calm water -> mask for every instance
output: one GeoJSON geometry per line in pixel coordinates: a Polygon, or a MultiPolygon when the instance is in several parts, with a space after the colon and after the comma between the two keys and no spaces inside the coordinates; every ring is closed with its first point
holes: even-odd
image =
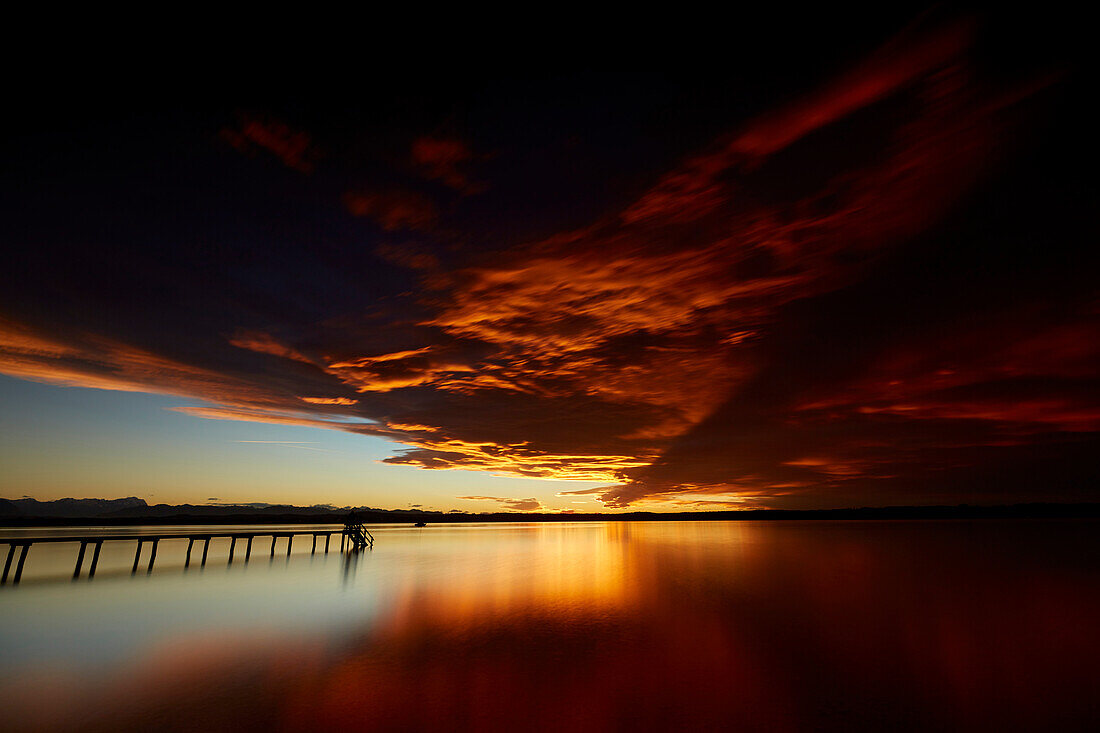
{"type": "Polygon", "coordinates": [[[0,727],[9,730],[555,730],[1089,730],[1100,725],[1100,524],[1092,521],[826,522],[813,521],[508,524],[373,528],[376,549],[356,556],[310,554],[310,538],[297,538],[292,556],[268,556],[266,541],[257,540],[250,563],[226,564],[228,540],[213,544],[206,568],[182,569],[186,541],[162,542],[153,574],[130,576],[133,544],[105,544],[96,579],[71,582],[75,544],[34,545],[20,586],[0,588],[0,727]]]}

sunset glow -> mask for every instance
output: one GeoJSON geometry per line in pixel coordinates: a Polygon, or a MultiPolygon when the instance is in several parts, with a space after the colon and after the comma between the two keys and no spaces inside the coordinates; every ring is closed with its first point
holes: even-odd
{"type": "Polygon", "coordinates": [[[270,33],[268,11],[241,28],[191,12],[217,39],[186,29],[153,41],[112,19],[76,24],[79,43],[49,28],[7,66],[0,231],[0,733],[423,731],[438,733],[1100,731],[1100,563],[1100,297],[1092,23],[1069,5],[827,4],[736,5],[731,23],[676,8],[619,14],[603,29],[593,13],[542,12],[534,32],[503,33],[476,13],[436,21],[430,13],[360,25],[295,14],[290,33],[270,33]],[[617,63],[607,72],[583,63],[586,46],[617,63]]]}
{"type": "MultiPolygon", "coordinates": [[[[1069,259],[1083,211],[1052,201],[1048,185],[1074,191],[1078,180],[1045,172],[1040,129],[1058,117],[1071,77],[1053,60],[992,74],[999,52],[978,17],[931,14],[879,38],[878,45],[722,118],[711,134],[680,137],[663,164],[626,166],[576,213],[567,171],[544,159],[549,146],[583,144],[584,131],[566,126],[536,146],[471,124],[395,131],[353,105],[316,115],[230,109],[206,134],[195,198],[162,204],[162,218],[85,246],[93,226],[74,215],[55,236],[36,229],[33,200],[15,214],[26,256],[0,305],[0,373],[61,387],[161,394],[188,400],[172,409],[197,418],[328,429],[387,440],[393,449],[369,475],[371,485],[386,484],[387,466],[602,484],[579,495],[605,509],[671,509],[684,506],[799,507],[1007,500],[1083,497],[1081,456],[1095,448],[1100,416],[1095,390],[1100,332],[1095,287],[1069,259]],[[207,199],[223,176],[241,182],[250,198],[235,209],[207,199]],[[1010,477],[1040,474],[1044,487],[1020,488],[1010,477]],[[177,240],[163,233],[168,221],[186,222],[177,240]],[[537,224],[522,221],[523,206],[541,211],[537,224]],[[142,248],[149,236],[167,240],[154,251],[142,248]]],[[[561,496],[535,482],[514,496],[565,509],[561,496]]],[[[303,487],[299,502],[328,501],[320,475],[317,487],[303,487]]]]}

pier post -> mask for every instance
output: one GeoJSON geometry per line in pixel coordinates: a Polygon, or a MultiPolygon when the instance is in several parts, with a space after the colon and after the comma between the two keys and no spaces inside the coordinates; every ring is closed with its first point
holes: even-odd
{"type": "Polygon", "coordinates": [[[159,538],[157,538],[152,540],[151,556],[149,562],[147,569],[147,573],[151,573],[153,569],[158,547],[159,542],[159,538]]]}
{"type": "MultiPolygon", "coordinates": [[[[319,549],[319,537],[324,536],[324,551],[327,555],[331,550],[333,531],[316,530],[282,532],[278,531],[258,535],[232,532],[189,535],[185,533],[148,536],[92,534],[81,537],[68,536],[58,537],[44,535],[37,537],[23,536],[0,540],[9,546],[4,560],[0,583],[19,583],[31,545],[38,541],[78,543],[79,547],[71,578],[75,581],[85,576],[90,580],[96,573],[103,545],[107,541],[134,541],[136,546],[130,575],[135,575],[143,559],[144,544],[152,543],[146,567],[147,574],[152,574],[159,551],[159,544],[162,539],[188,539],[184,568],[189,568],[193,556],[195,543],[203,542],[201,565],[205,567],[209,554],[210,545],[213,539],[227,537],[231,540],[228,549],[227,564],[232,565],[236,560],[236,546],[239,540],[246,540],[245,563],[250,559],[255,537],[270,536],[271,544],[269,553],[273,561],[279,539],[287,538],[285,556],[289,559],[293,554],[293,541],[298,534],[311,535],[310,556],[315,556],[319,549]],[[85,570],[90,548],[92,555],[89,568],[85,570]],[[19,550],[18,560],[14,557],[19,550]]],[[[366,539],[354,534],[341,532],[341,552],[349,552],[353,545],[358,549],[373,544],[368,532],[366,539]]]]}
{"type": "Polygon", "coordinates": [[[3,571],[2,580],[0,580],[0,584],[6,583],[13,558],[16,546],[15,544],[9,544],[9,550],[6,559],[3,571]]]}
{"type": "Polygon", "coordinates": [[[80,547],[72,579],[75,580],[79,578],[80,573],[86,551],[87,541],[81,541],[80,547]]]}
{"type": "Polygon", "coordinates": [[[102,540],[95,542],[95,547],[94,549],[88,576],[89,579],[93,578],[96,570],[101,549],[103,542],[102,540]]]}
{"type": "Polygon", "coordinates": [[[13,582],[13,584],[18,584],[20,581],[22,572],[27,554],[31,543],[27,543],[22,545],[22,546],[13,582]]]}

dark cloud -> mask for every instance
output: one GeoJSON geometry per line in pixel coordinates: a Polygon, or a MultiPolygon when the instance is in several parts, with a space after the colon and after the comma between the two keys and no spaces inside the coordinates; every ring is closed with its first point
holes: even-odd
{"type": "Polygon", "coordinates": [[[479,193],[484,190],[484,186],[471,180],[464,170],[475,157],[468,144],[458,139],[428,136],[424,136],[413,141],[411,151],[412,162],[426,178],[438,180],[450,187],[464,194],[479,193]]]}
{"type": "Polygon", "coordinates": [[[274,155],[286,166],[303,173],[311,173],[319,153],[314,146],[308,133],[294,129],[281,121],[245,114],[240,114],[236,127],[225,127],[220,136],[240,151],[249,154],[262,150],[274,155]]]}
{"type": "Polygon", "coordinates": [[[469,500],[497,502],[505,509],[511,511],[538,511],[544,508],[538,499],[532,498],[523,499],[483,496],[462,496],[457,499],[469,500]]]}
{"type": "Polygon", "coordinates": [[[375,248],[375,252],[380,258],[399,266],[417,270],[434,271],[440,267],[440,262],[437,256],[425,247],[415,243],[406,242],[399,245],[384,243],[375,248]]]}
{"type": "Polygon", "coordinates": [[[434,227],[438,218],[438,210],[430,198],[415,191],[390,188],[385,190],[357,190],[346,193],[343,198],[347,210],[354,216],[372,218],[386,231],[395,231],[404,229],[421,230],[429,230],[434,227]]]}
{"type": "MultiPolygon", "coordinates": [[[[571,182],[565,144],[523,155],[523,142],[538,126],[519,125],[487,145],[445,137],[419,137],[409,151],[406,121],[391,122],[388,157],[335,124],[306,136],[274,123],[242,122],[236,144],[273,152],[292,167],[325,140],[327,176],[246,179],[260,192],[242,199],[240,182],[212,176],[188,190],[214,189],[188,217],[173,203],[169,229],[152,238],[82,211],[84,246],[55,251],[30,245],[54,237],[41,207],[17,210],[28,263],[21,278],[10,277],[0,329],[0,372],[50,383],[183,394],[210,404],[180,409],[200,417],[318,426],[384,437],[405,445],[385,462],[431,469],[475,469],[516,476],[598,481],[604,488],[583,489],[613,507],[817,506],[1086,496],[1100,420],[1097,386],[1100,301],[1092,279],[1095,226],[1085,215],[1095,190],[1083,171],[1067,167],[1082,143],[1075,78],[1052,75],[1044,64],[1007,69],[992,26],[974,18],[940,20],[929,15],[861,59],[833,59],[834,75],[809,88],[777,73],[759,85],[779,90],[725,114],[723,127],[671,133],[679,159],[660,170],[629,166],[658,152],[645,146],[614,159],[613,143],[585,149],[609,164],[583,212],[571,182]],[[507,183],[483,188],[469,177],[473,162],[507,183]],[[125,241],[110,258],[97,237],[125,241]],[[474,150],[504,150],[489,161],[474,150]]],[[[723,80],[710,94],[740,99],[735,81],[723,80]]],[[[476,497],[521,510],[529,499],[476,497]]],[[[616,125],[600,139],[628,144],[616,125]]],[[[355,119],[375,134],[373,112],[355,119]]]]}

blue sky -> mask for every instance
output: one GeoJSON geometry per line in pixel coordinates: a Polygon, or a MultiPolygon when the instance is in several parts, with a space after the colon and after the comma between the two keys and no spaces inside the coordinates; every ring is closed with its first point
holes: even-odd
{"type": "Polygon", "coordinates": [[[481,495],[517,498],[535,497],[551,508],[595,510],[601,507],[586,496],[554,497],[558,491],[582,489],[600,484],[499,477],[476,471],[435,471],[377,463],[401,447],[384,439],[326,429],[237,421],[203,419],[172,410],[181,406],[201,406],[206,403],[173,396],[46,385],[0,375],[0,496],[11,498],[30,496],[39,499],[137,496],[151,503],[204,503],[215,496],[221,502],[320,503],[400,508],[419,504],[428,509],[483,511],[499,508],[495,502],[456,499],[460,496],[481,495]]]}

